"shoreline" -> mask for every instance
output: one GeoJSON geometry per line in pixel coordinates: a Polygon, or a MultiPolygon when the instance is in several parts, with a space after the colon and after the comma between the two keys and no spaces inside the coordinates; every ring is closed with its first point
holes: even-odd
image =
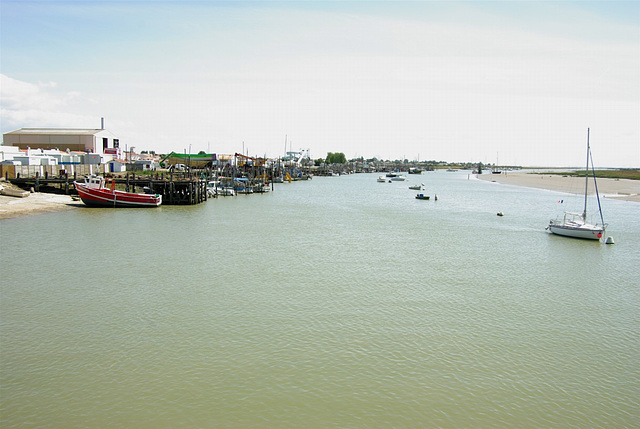
{"type": "Polygon", "coordinates": [[[0,195],[0,220],[7,219],[18,218],[47,213],[63,211],[79,207],[84,203],[74,201],[70,195],[66,195],[43,193],[31,193],[27,196],[23,198],[3,195],[0,195]]]}
{"type": "MultiPolygon", "coordinates": [[[[584,177],[577,177],[565,176],[553,174],[531,173],[523,170],[519,170],[498,174],[488,174],[474,175],[480,180],[494,182],[500,184],[526,187],[549,190],[567,194],[583,194],[584,190],[584,177]]],[[[640,203],[640,181],[625,179],[617,179],[602,178],[597,179],[598,191],[602,198],[611,198],[640,203]]],[[[595,195],[595,188],[590,184],[589,195],[595,195]]]]}
{"type": "MultiPolygon", "coordinates": [[[[83,206],[82,202],[74,201],[70,195],[42,193],[31,193],[24,198],[0,195],[0,220],[16,218],[67,210],[83,206]]],[[[566,176],[531,173],[521,170],[499,174],[489,174],[473,175],[478,179],[504,185],[520,186],[548,190],[568,194],[581,194],[584,184],[584,178],[566,176]]],[[[604,198],[611,198],[640,203],[640,181],[625,179],[604,179],[598,179],[598,188],[600,195],[604,198]]],[[[595,194],[595,190],[591,187],[589,194],[595,194]]]]}

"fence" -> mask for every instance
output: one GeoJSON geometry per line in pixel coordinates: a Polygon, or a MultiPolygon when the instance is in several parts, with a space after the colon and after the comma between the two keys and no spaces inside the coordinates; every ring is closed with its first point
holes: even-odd
{"type": "Polygon", "coordinates": [[[89,174],[102,174],[105,170],[105,164],[100,165],[82,164],[37,165],[26,166],[22,165],[4,165],[0,164],[0,177],[7,179],[38,177],[59,177],[67,175],[70,177],[83,177],[89,174]]]}

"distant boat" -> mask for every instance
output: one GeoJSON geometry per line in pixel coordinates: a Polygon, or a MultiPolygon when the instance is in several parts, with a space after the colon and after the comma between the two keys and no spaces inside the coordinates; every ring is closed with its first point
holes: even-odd
{"type": "Polygon", "coordinates": [[[390,172],[386,174],[386,178],[392,181],[403,181],[407,179],[402,175],[398,173],[392,172],[390,172]]]}
{"type": "Polygon", "coordinates": [[[158,194],[149,194],[145,193],[139,194],[115,190],[115,182],[112,178],[110,188],[106,187],[104,178],[96,175],[90,175],[85,177],[85,182],[74,181],[74,184],[80,198],[85,205],[99,207],[115,207],[119,208],[128,207],[156,207],[161,205],[162,201],[162,195],[158,194]]]}
{"type": "Polygon", "coordinates": [[[415,185],[409,186],[409,189],[414,190],[421,190],[424,185],[424,184],[420,185],[415,185]]]}
{"type": "Polygon", "coordinates": [[[377,180],[377,182],[386,183],[387,180],[385,176],[384,175],[380,175],[377,180]]]}
{"type": "Polygon", "coordinates": [[[225,196],[231,196],[235,195],[235,191],[231,185],[226,186],[220,181],[218,180],[208,181],[207,188],[207,192],[210,197],[225,196]]]}
{"type": "Polygon", "coordinates": [[[421,200],[428,200],[431,198],[427,195],[425,195],[421,193],[419,194],[417,194],[415,198],[421,200]]]}
{"type": "Polygon", "coordinates": [[[604,222],[598,194],[595,172],[590,150],[589,137],[589,128],[587,134],[587,158],[585,176],[584,208],[582,213],[577,213],[565,212],[562,220],[550,220],[549,224],[546,229],[555,234],[570,237],[588,239],[599,240],[603,237],[606,227],[604,222]],[[593,175],[593,178],[601,221],[602,225],[587,223],[587,210],[589,174],[589,164],[590,158],[593,175]]]}
{"type": "Polygon", "coordinates": [[[502,172],[498,167],[498,154],[497,152],[496,161],[496,165],[495,163],[494,167],[491,172],[493,174],[502,174],[502,172]]]}
{"type": "Polygon", "coordinates": [[[253,189],[248,178],[243,177],[241,178],[234,178],[233,181],[233,187],[235,190],[236,194],[251,194],[253,193],[253,189]]]}

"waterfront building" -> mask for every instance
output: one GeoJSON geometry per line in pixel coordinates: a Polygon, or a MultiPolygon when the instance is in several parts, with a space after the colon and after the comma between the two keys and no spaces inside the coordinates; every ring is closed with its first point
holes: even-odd
{"type": "Polygon", "coordinates": [[[62,151],[76,151],[88,153],[101,153],[117,155],[120,149],[120,143],[119,138],[109,131],[103,128],[99,129],[44,128],[23,128],[3,134],[3,142],[4,146],[13,146],[23,150],[30,149],[40,149],[47,150],[56,149],[62,151]]]}

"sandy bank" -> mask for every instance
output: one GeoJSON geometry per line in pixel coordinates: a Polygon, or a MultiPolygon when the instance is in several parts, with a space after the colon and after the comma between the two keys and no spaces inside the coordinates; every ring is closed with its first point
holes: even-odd
{"type": "MultiPolygon", "coordinates": [[[[536,174],[522,170],[498,174],[484,174],[476,176],[481,180],[492,181],[502,184],[538,188],[567,193],[571,193],[580,194],[584,192],[584,178],[558,175],[540,174],[536,174]]],[[[613,198],[636,202],[640,202],[640,181],[625,179],[604,179],[597,179],[598,191],[601,197],[608,198],[613,198]]],[[[592,181],[590,181],[590,194],[595,194],[595,190],[592,181]]]]}
{"type": "Polygon", "coordinates": [[[5,219],[14,218],[50,212],[54,212],[71,209],[72,208],[82,206],[82,202],[74,201],[69,195],[65,195],[41,193],[31,193],[29,196],[22,198],[0,195],[0,219],[5,219]]]}

